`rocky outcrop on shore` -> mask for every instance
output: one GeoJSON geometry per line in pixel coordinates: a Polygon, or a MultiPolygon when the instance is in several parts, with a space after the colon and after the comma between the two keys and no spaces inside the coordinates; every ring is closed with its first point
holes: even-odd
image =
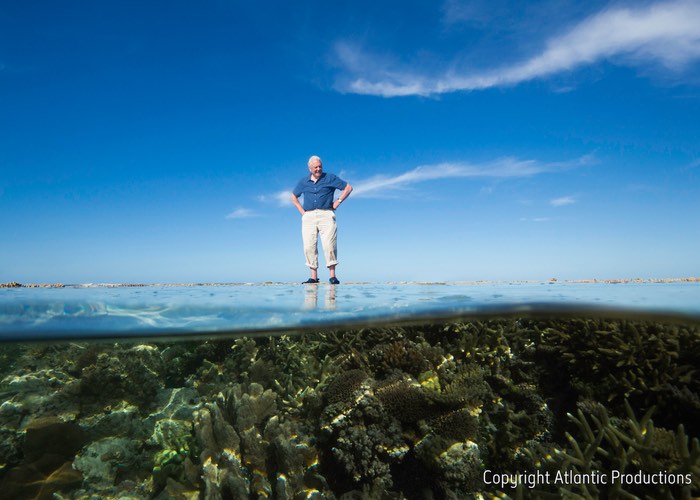
{"type": "Polygon", "coordinates": [[[0,288],[62,288],[66,285],[60,283],[50,284],[23,284],[16,282],[10,282],[8,283],[0,283],[0,288]]]}

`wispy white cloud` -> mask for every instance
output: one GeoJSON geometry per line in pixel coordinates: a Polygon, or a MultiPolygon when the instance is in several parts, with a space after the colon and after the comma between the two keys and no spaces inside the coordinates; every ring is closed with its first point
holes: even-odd
{"type": "Polygon", "coordinates": [[[257,200],[262,203],[275,203],[281,206],[291,205],[291,196],[292,192],[286,190],[284,191],[280,191],[276,193],[267,195],[261,195],[257,197],[257,200]]]}
{"type": "MultiPolygon", "coordinates": [[[[418,184],[430,181],[463,178],[497,179],[524,178],[542,174],[562,172],[594,163],[596,159],[591,155],[586,155],[573,160],[547,163],[534,160],[523,160],[511,157],[500,158],[493,161],[480,163],[472,162],[445,162],[434,164],[422,165],[395,175],[379,175],[364,179],[355,180],[349,179],[353,187],[352,197],[394,197],[418,184]]],[[[273,204],[280,206],[291,206],[291,191],[282,191],[277,193],[257,196],[257,200],[262,203],[273,204]]],[[[574,202],[573,198],[561,198],[551,203],[569,204],[574,202]]],[[[482,193],[491,193],[491,187],[482,188],[482,193]]]]}
{"type": "Polygon", "coordinates": [[[574,204],[576,203],[576,199],[570,196],[564,196],[566,197],[561,197],[550,200],[550,205],[554,206],[555,207],[560,207],[574,204]]]}
{"type": "Polygon", "coordinates": [[[392,176],[377,176],[353,183],[353,196],[362,196],[371,197],[385,195],[389,192],[405,189],[417,183],[440,179],[469,178],[486,178],[499,179],[523,177],[528,177],[544,173],[562,171],[592,162],[591,157],[586,156],[571,162],[543,163],[533,160],[521,160],[514,158],[503,158],[489,163],[470,163],[462,162],[437,164],[420,166],[406,172],[392,176]]]}
{"type": "Polygon", "coordinates": [[[637,8],[619,7],[606,9],[582,21],[561,34],[546,41],[541,52],[529,58],[507,66],[479,71],[461,71],[451,68],[437,75],[434,71],[423,72],[419,69],[401,67],[386,58],[379,58],[348,42],[339,42],[336,46],[336,56],[345,72],[339,79],[336,86],[339,91],[388,97],[415,95],[426,96],[464,90],[476,90],[511,85],[564,72],[603,60],[634,66],[662,65],[666,69],[679,71],[700,57],[700,3],[696,0],[676,0],[649,4],[637,8]]]}
{"type": "Polygon", "coordinates": [[[259,214],[253,210],[248,208],[238,208],[225,216],[226,219],[241,219],[255,217],[259,216],[259,214]]]}

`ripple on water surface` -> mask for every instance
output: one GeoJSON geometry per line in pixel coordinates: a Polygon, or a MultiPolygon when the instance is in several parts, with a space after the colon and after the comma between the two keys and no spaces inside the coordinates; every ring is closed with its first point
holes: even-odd
{"type": "Polygon", "coordinates": [[[674,314],[696,317],[700,316],[700,282],[640,283],[512,283],[449,284],[384,284],[300,285],[296,284],[171,286],[158,285],[133,287],[101,286],[73,286],[61,288],[16,288],[0,290],[0,335],[6,339],[34,337],[53,337],[69,335],[136,335],[183,334],[197,332],[228,332],[263,331],[286,328],[384,322],[419,318],[502,312],[598,308],[674,314]]]}

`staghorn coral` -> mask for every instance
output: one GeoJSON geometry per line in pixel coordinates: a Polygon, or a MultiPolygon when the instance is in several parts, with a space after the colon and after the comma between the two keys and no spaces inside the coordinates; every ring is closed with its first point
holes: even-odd
{"type": "Polygon", "coordinates": [[[626,399],[634,406],[645,410],[655,405],[662,406],[668,411],[658,417],[665,426],[672,426],[672,421],[664,421],[665,415],[688,414],[689,429],[695,434],[700,433],[700,400],[700,377],[695,376],[700,355],[700,335],[696,327],[675,325],[663,325],[653,322],[575,318],[568,321],[537,321],[536,358],[548,365],[546,370],[560,372],[566,379],[569,387],[583,398],[607,402],[618,407],[619,411],[624,411],[622,401],[626,399]]]}
{"type": "MultiPolygon", "coordinates": [[[[458,366],[448,373],[441,372],[440,378],[442,382],[439,386],[444,386],[442,393],[442,398],[458,399],[466,405],[476,406],[487,398],[491,391],[490,386],[486,383],[485,378],[488,372],[478,365],[472,362],[466,362],[458,366]]],[[[434,391],[434,397],[439,397],[434,391]]]]}
{"type": "Polygon", "coordinates": [[[536,443],[548,441],[554,429],[554,419],[551,410],[537,390],[536,386],[529,384],[517,384],[508,378],[498,375],[485,377],[495,397],[485,401],[480,417],[482,435],[486,436],[481,455],[491,464],[498,464],[499,468],[507,469],[516,467],[524,450],[536,443]]]}
{"type": "MultiPolygon", "coordinates": [[[[651,417],[654,410],[650,409],[638,420],[629,402],[624,400],[627,418],[612,417],[605,406],[599,403],[588,401],[581,404],[575,415],[569,414],[569,421],[575,425],[574,434],[566,432],[567,446],[564,450],[556,447],[546,450],[541,448],[528,452],[534,462],[545,468],[574,476],[583,475],[604,474],[609,480],[601,484],[560,484],[560,494],[579,495],[585,498],[607,497],[612,498],[636,498],[642,496],[649,498],[689,498],[697,494],[700,489],[700,444],[697,438],[690,440],[681,424],[675,432],[655,427],[651,417]]],[[[547,494],[543,491],[536,491],[536,497],[547,494]]]]}
{"type": "Polygon", "coordinates": [[[512,350],[508,336],[514,326],[509,322],[490,321],[480,322],[450,322],[445,324],[431,325],[430,331],[426,333],[426,338],[431,339],[435,342],[449,343],[453,344],[453,349],[458,351],[459,357],[478,364],[493,373],[500,373],[502,367],[507,367],[513,356],[512,350]]]}

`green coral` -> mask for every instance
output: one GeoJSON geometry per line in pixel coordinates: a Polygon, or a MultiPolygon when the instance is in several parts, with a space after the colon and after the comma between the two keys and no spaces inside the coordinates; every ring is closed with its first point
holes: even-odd
{"type": "Polygon", "coordinates": [[[168,419],[163,419],[156,422],[153,433],[148,443],[159,446],[160,450],[153,455],[153,477],[157,488],[162,488],[170,477],[182,484],[188,484],[192,482],[188,475],[188,469],[192,464],[190,457],[196,455],[194,447],[194,436],[192,423],[187,421],[168,419]]]}

